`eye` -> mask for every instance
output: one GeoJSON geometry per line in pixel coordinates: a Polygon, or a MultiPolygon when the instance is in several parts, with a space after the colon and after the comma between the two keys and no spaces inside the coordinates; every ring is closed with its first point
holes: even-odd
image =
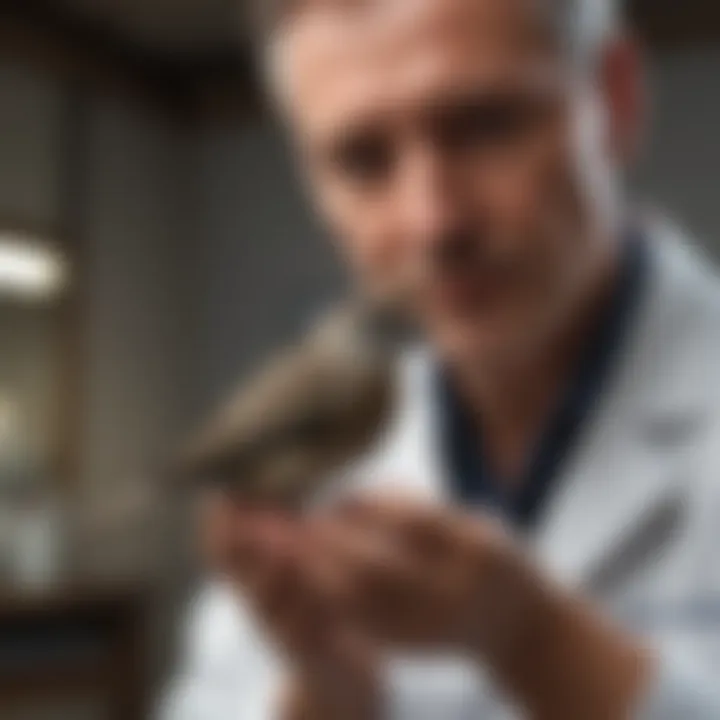
{"type": "Polygon", "coordinates": [[[509,144],[522,139],[528,131],[534,127],[543,114],[542,104],[524,96],[507,94],[466,100],[453,104],[449,104],[438,113],[435,119],[435,130],[438,138],[443,146],[451,149],[486,148],[509,144]]]}
{"type": "Polygon", "coordinates": [[[377,184],[386,180],[391,175],[394,159],[391,143],[379,133],[366,132],[350,136],[342,140],[334,149],[332,153],[332,163],[338,171],[352,181],[361,184],[377,184]]]}

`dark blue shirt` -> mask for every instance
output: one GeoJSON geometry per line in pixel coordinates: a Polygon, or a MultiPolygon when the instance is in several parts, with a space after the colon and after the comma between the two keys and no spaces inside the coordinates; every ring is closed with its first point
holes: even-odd
{"type": "Polygon", "coordinates": [[[523,476],[512,483],[504,483],[494,476],[483,453],[482,433],[462,406],[447,377],[441,370],[437,373],[442,449],[454,496],[464,504],[487,507],[515,525],[525,528],[531,527],[538,519],[555,480],[559,476],[563,463],[573,449],[590,417],[622,346],[632,316],[641,296],[649,258],[643,238],[632,233],[623,244],[620,269],[611,298],[577,368],[527,463],[523,476]],[[509,485],[517,489],[511,492],[507,489],[509,485]]]}

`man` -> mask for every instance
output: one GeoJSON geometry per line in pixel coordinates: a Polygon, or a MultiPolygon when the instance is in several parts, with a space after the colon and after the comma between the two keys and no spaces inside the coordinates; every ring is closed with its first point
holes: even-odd
{"type": "Polygon", "coordinates": [[[408,307],[425,332],[428,348],[401,361],[399,410],[381,448],[355,470],[348,501],[299,521],[215,500],[206,538],[226,580],[198,603],[186,675],[167,707],[170,718],[253,719],[485,718],[707,720],[720,718],[720,568],[714,556],[720,536],[720,477],[715,447],[720,445],[720,285],[676,233],[632,215],[621,192],[623,171],[632,161],[643,123],[639,58],[609,5],[596,0],[299,0],[275,3],[267,18],[265,46],[274,95],[291,130],[317,204],[364,290],[403,282],[409,285],[408,307]]]}

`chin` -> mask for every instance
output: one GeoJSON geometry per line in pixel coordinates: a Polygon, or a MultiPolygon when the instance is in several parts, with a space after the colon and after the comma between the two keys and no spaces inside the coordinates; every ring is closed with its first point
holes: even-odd
{"type": "Polygon", "coordinates": [[[525,362],[532,357],[534,349],[541,340],[543,322],[539,322],[538,318],[498,316],[469,318],[445,324],[443,333],[437,334],[443,355],[453,362],[474,363],[485,366],[507,366],[525,362]]]}
{"type": "Polygon", "coordinates": [[[511,348],[517,347],[517,341],[514,333],[509,333],[506,328],[495,328],[484,326],[480,327],[476,324],[464,323],[447,327],[443,333],[440,343],[443,354],[452,361],[464,364],[468,362],[476,362],[484,364],[498,358],[512,354],[511,348]]]}

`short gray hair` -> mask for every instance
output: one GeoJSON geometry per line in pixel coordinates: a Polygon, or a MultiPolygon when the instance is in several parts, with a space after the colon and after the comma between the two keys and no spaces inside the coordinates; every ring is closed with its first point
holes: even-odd
{"type": "MultiPolygon", "coordinates": [[[[621,8],[622,0],[532,0],[540,5],[548,5],[547,10],[551,12],[551,20],[563,45],[572,51],[573,55],[579,58],[586,59],[594,57],[607,39],[618,30],[621,24],[621,8]]],[[[297,10],[304,4],[313,0],[251,0],[250,7],[256,38],[263,45],[292,11],[297,10]]]]}
{"type": "Polygon", "coordinates": [[[593,58],[608,39],[620,29],[622,23],[621,0],[540,0],[540,2],[551,2],[554,6],[554,17],[561,25],[561,39],[573,53],[577,57],[582,59],[593,58]]]}

